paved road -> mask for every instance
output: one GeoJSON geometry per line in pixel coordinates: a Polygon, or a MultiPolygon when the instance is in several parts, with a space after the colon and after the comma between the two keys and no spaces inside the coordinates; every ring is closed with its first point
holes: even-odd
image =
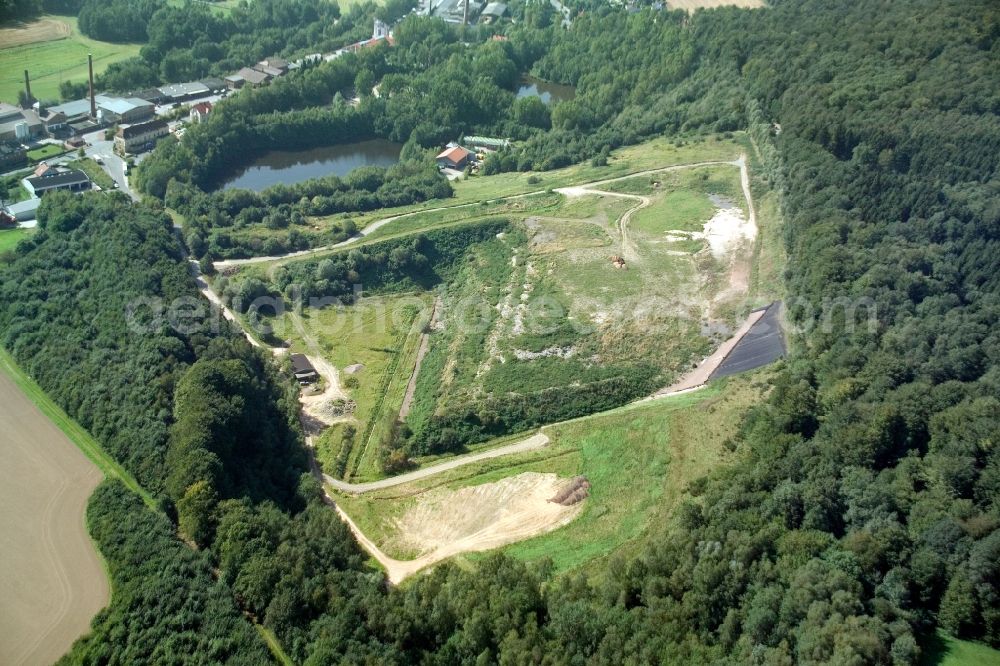
{"type": "Polygon", "coordinates": [[[426,478],[453,469],[480,461],[533,450],[542,448],[548,444],[550,440],[548,436],[540,432],[530,437],[516,443],[477,453],[460,456],[439,464],[401,475],[373,482],[354,484],[345,482],[324,474],[324,480],[333,487],[341,491],[354,494],[361,494],[388,488],[426,478]]]}

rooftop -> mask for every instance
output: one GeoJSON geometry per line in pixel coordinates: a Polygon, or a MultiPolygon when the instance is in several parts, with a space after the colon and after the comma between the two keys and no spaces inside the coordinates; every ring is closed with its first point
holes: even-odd
{"type": "Polygon", "coordinates": [[[500,17],[506,14],[508,8],[505,3],[497,2],[490,2],[482,12],[482,16],[487,16],[500,17]]]}
{"type": "Polygon", "coordinates": [[[236,73],[250,84],[259,84],[265,82],[270,78],[268,74],[254,69],[245,67],[240,70],[236,73]]]}
{"type": "Polygon", "coordinates": [[[58,172],[48,172],[41,176],[26,179],[33,189],[54,187],[59,186],[90,182],[88,177],[85,173],[72,169],[58,172]]]}
{"type": "Polygon", "coordinates": [[[200,82],[183,83],[172,84],[158,88],[164,95],[174,98],[204,94],[207,94],[211,92],[207,86],[200,82]]]}
{"type": "Polygon", "coordinates": [[[57,113],[61,113],[70,118],[81,115],[89,115],[91,107],[89,99],[80,99],[53,106],[47,107],[47,111],[51,114],[57,113]]]}
{"type": "Polygon", "coordinates": [[[467,158],[472,153],[461,146],[455,146],[443,151],[437,155],[437,159],[447,159],[453,162],[457,163],[467,158]]]}
{"type": "Polygon", "coordinates": [[[307,357],[302,354],[294,353],[289,356],[295,373],[304,373],[315,372],[315,369],[307,357]]]}
{"type": "Polygon", "coordinates": [[[148,107],[153,107],[152,103],[142,99],[136,98],[123,98],[101,95],[97,95],[95,99],[98,106],[101,108],[116,114],[121,115],[139,108],[148,107]]]}
{"type": "Polygon", "coordinates": [[[163,129],[167,129],[168,125],[166,120],[160,119],[156,119],[148,122],[135,124],[119,128],[118,135],[125,139],[129,139],[133,137],[142,135],[146,133],[163,129]]]}

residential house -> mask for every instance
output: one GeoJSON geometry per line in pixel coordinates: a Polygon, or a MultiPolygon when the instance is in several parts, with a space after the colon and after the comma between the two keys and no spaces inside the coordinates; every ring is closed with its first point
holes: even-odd
{"type": "Polygon", "coordinates": [[[208,117],[212,110],[213,106],[210,102],[199,102],[191,107],[189,114],[189,118],[192,123],[199,123],[208,117]]]}
{"type": "Polygon", "coordinates": [[[148,122],[120,127],[117,132],[114,140],[116,153],[123,156],[132,153],[141,152],[147,145],[151,147],[156,140],[168,134],[169,130],[167,122],[162,119],[156,119],[148,122]]]}
{"type": "Polygon", "coordinates": [[[22,181],[33,196],[40,197],[49,192],[63,190],[73,192],[87,191],[91,189],[91,181],[84,172],[73,169],[50,170],[41,176],[27,178],[22,181]]]}
{"type": "Polygon", "coordinates": [[[436,156],[436,160],[439,167],[460,170],[465,168],[472,160],[472,153],[461,146],[456,145],[446,149],[436,156]]]}

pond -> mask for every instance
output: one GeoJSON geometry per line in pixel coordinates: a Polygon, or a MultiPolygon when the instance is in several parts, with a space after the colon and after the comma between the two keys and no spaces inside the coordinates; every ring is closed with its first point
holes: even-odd
{"type": "Polygon", "coordinates": [[[526,75],[521,78],[516,95],[519,98],[533,96],[540,98],[542,102],[548,105],[556,102],[569,100],[574,98],[575,94],[575,87],[550,83],[529,75],[526,75]]]}
{"type": "Polygon", "coordinates": [[[344,176],[356,168],[367,166],[390,166],[398,162],[402,145],[381,139],[322,147],[299,151],[273,151],[264,155],[234,175],[223,185],[223,189],[239,188],[260,191],[276,184],[292,185],[309,179],[333,175],[344,176]]]}

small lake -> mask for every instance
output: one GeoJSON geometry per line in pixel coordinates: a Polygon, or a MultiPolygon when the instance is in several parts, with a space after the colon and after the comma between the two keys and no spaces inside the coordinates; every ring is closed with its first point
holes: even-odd
{"type": "Polygon", "coordinates": [[[517,98],[534,96],[540,98],[543,103],[549,105],[556,102],[569,100],[575,98],[575,87],[557,84],[547,82],[532,76],[523,76],[520,81],[516,94],[517,98]]]}
{"type": "Polygon", "coordinates": [[[388,167],[398,162],[402,146],[382,139],[321,147],[299,151],[272,151],[259,158],[232,177],[223,185],[222,189],[238,188],[259,191],[278,184],[292,185],[309,179],[333,175],[344,176],[356,168],[367,166],[388,167]]]}

